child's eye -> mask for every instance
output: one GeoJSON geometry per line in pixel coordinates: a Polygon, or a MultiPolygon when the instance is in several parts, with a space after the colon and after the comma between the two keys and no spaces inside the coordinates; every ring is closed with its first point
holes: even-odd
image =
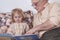
{"type": "Polygon", "coordinates": [[[22,18],[20,16],[17,18],[22,18]]]}
{"type": "Polygon", "coordinates": [[[22,18],[20,16],[16,16],[15,18],[22,18]]]}
{"type": "Polygon", "coordinates": [[[16,16],[15,18],[17,18],[16,16]]]}

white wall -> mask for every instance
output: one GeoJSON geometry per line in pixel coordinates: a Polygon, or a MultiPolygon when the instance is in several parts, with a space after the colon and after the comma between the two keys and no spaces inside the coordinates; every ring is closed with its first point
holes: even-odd
{"type": "Polygon", "coordinates": [[[32,7],[31,6],[31,1],[29,0],[0,0],[0,12],[10,12],[12,9],[16,8],[20,8],[24,11],[31,10],[34,12],[37,11],[32,7]]]}
{"type": "MultiPolygon", "coordinates": [[[[9,12],[13,9],[16,8],[20,8],[24,11],[28,10],[32,10],[35,14],[36,10],[31,6],[31,0],[0,0],[0,12],[9,12]]],[[[54,0],[49,0],[50,4],[51,3],[54,1],[56,0],[54,0]]],[[[57,0],[56,1],[60,2],[60,0],[57,0]]]]}

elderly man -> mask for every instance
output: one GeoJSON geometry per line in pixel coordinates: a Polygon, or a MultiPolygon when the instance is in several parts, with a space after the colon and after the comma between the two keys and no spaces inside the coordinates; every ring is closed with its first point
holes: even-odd
{"type": "Polygon", "coordinates": [[[45,31],[40,33],[39,34],[43,33],[42,34],[47,31],[53,29],[60,27],[60,4],[59,3],[55,3],[55,2],[50,4],[49,5],[48,0],[32,0],[32,4],[35,9],[39,12],[38,14],[34,15],[34,23],[33,21],[34,27],[32,29],[25,33],[28,34],[32,34],[39,31],[45,31]]]}

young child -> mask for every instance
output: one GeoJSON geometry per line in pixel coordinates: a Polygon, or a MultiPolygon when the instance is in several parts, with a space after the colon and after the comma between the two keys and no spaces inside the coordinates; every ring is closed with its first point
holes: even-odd
{"type": "Polygon", "coordinates": [[[15,8],[17,9],[13,9],[12,12],[12,23],[9,28],[7,32],[7,33],[11,34],[15,36],[19,36],[25,34],[27,30],[28,31],[29,30],[29,26],[25,23],[22,22],[24,17],[23,15],[23,11],[21,9],[15,8]]]}

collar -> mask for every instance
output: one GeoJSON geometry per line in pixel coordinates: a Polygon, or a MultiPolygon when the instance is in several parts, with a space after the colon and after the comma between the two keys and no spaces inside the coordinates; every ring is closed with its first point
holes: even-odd
{"type": "Polygon", "coordinates": [[[50,4],[48,3],[47,3],[43,6],[46,7],[50,4]]]}

